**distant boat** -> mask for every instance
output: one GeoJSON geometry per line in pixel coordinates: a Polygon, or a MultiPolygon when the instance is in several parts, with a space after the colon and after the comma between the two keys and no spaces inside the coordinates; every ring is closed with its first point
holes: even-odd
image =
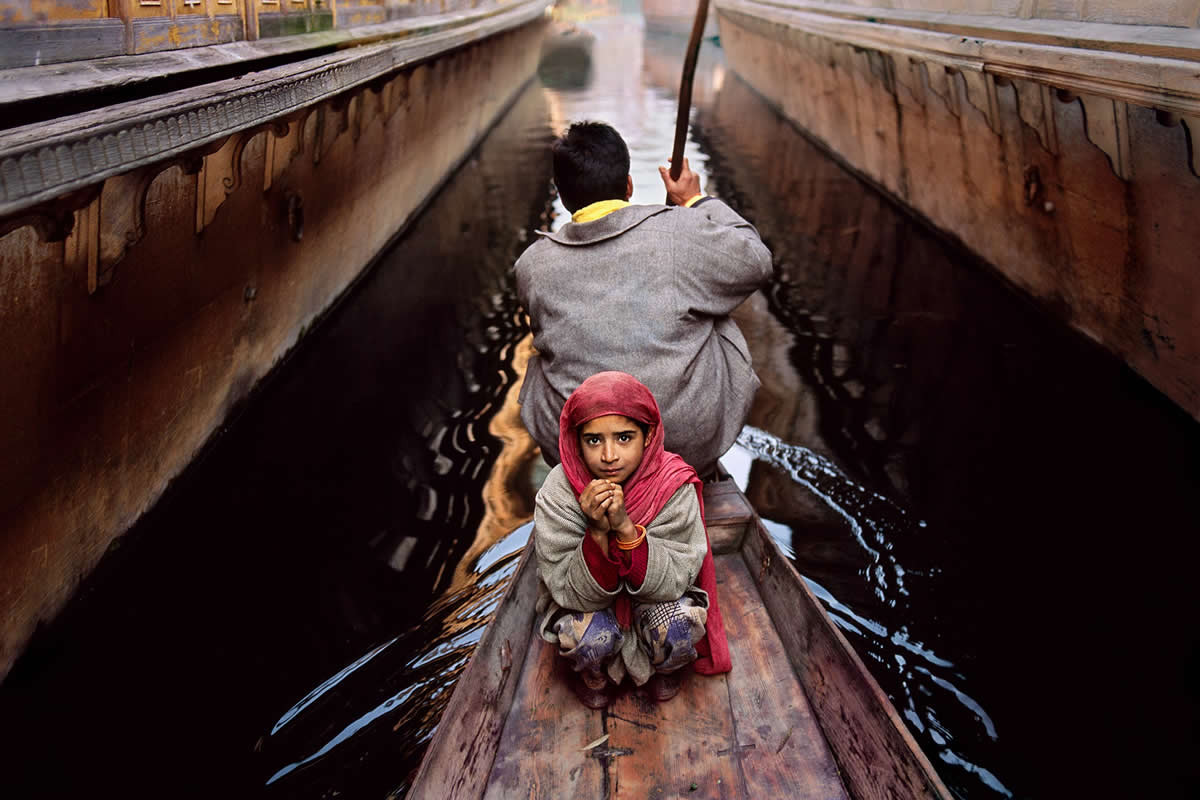
{"type": "Polygon", "coordinates": [[[606,710],[591,710],[578,701],[569,687],[564,659],[535,630],[536,560],[529,545],[494,617],[456,687],[407,798],[411,800],[461,800],[481,798],[604,798],[608,797],[841,798],[903,800],[952,797],[896,711],[731,479],[705,485],[705,517],[716,560],[719,596],[733,663],[730,674],[710,677],[688,674],[677,697],[657,705],[641,690],[628,689],[606,710]]]}
{"type": "MultiPolygon", "coordinates": [[[[696,14],[697,4],[696,0],[643,0],[643,13],[647,30],[673,34],[684,37],[690,36],[696,14]]],[[[719,40],[716,6],[710,6],[706,20],[704,39],[719,40]]]]}
{"type": "Polygon", "coordinates": [[[551,88],[563,89],[582,88],[587,86],[591,79],[592,51],[595,40],[594,34],[572,23],[555,21],[547,32],[543,42],[538,68],[538,74],[544,84],[551,88]]]}

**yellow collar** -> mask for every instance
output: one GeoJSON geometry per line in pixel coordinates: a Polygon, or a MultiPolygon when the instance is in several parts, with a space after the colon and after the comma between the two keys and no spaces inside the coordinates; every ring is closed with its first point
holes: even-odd
{"type": "Polygon", "coordinates": [[[576,211],[572,216],[572,221],[578,223],[584,223],[597,220],[619,209],[630,205],[629,201],[614,199],[595,202],[576,211]]]}

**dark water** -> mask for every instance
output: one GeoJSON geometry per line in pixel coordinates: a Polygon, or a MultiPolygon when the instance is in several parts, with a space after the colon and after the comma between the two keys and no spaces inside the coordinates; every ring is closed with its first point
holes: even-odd
{"type": "MultiPolygon", "coordinates": [[[[1200,428],[1130,372],[1013,292],[989,268],[933,235],[844,171],[779,118],[707,49],[701,61],[689,157],[716,192],[754,221],[774,251],[779,279],[738,313],[764,384],[740,445],[725,460],[903,715],[948,784],[960,797],[1189,797],[1197,795],[1196,533],[1200,532],[1200,428]]],[[[546,145],[552,128],[582,116],[610,121],[628,137],[637,201],[661,201],[656,167],[669,152],[682,41],[644,35],[639,16],[587,20],[598,39],[588,71],[532,86],[410,231],[301,348],[163,503],[109,555],[61,620],[40,635],[0,691],[5,795],[372,797],[401,795],[524,542],[538,461],[512,416],[511,390],[521,371],[526,331],[507,271],[533,229],[550,221],[546,145]]]]}

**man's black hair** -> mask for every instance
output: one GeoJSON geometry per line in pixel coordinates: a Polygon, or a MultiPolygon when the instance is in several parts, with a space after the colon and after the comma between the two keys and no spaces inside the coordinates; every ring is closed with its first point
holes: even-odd
{"type": "Polygon", "coordinates": [[[615,129],[602,122],[583,121],[574,123],[552,146],[554,180],[564,206],[572,213],[594,202],[613,199],[626,200],[627,183],[630,167],[630,157],[626,143],[615,129]]]}

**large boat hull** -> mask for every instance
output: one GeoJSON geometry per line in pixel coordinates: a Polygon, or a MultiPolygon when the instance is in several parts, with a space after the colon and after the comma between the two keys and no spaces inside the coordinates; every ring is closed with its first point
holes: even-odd
{"type": "Polygon", "coordinates": [[[4,677],[39,622],[53,618],[113,542],[149,509],[256,386],[409,223],[533,76],[544,26],[542,3],[528,2],[481,10],[476,21],[449,14],[444,30],[356,47],[243,76],[0,133],[0,337],[7,344],[0,358],[0,566],[0,677],[4,677]]]}
{"type": "MultiPolygon", "coordinates": [[[[1130,15],[1106,6],[1113,19],[1020,18],[1016,15],[895,11],[862,3],[851,6],[792,1],[717,0],[723,44],[731,67],[783,115],[843,163],[996,267],[1008,280],[1127,363],[1192,416],[1200,417],[1200,273],[1193,267],[1200,236],[1193,221],[1200,202],[1200,84],[1195,77],[1200,55],[1193,28],[1122,24],[1130,15]]],[[[1144,16],[1146,22],[1178,24],[1175,16],[1160,8],[1165,17],[1144,16]]]]}

